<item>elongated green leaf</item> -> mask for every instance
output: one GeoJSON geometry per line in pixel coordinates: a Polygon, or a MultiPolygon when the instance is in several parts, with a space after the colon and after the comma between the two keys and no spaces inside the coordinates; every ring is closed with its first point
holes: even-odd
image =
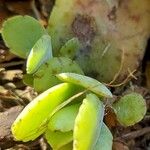
{"type": "Polygon", "coordinates": [[[10,51],[18,56],[23,58],[27,58],[28,55],[31,49],[36,42],[40,37],[46,33],[44,28],[42,27],[38,21],[33,18],[29,16],[17,16],[13,17],[4,22],[2,30],[2,35],[3,39],[6,44],[10,49],[10,51]]]}
{"type": "Polygon", "coordinates": [[[50,59],[46,64],[42,65],[34,75],[34,88],[37,92],[41,92],[46,90],[51,87],[59,83],[60,83],[60,81],[55,75],[59,73],[66,72],[73,72],[81,74],[83,74],[83,72],[77,64],[73,61],[68,58],[62,57],[57,57],[50,59]]]}
{"type": "Polygon", "coordinates": [[[46,35],[43,35],[35,44],[31,50],[28,57],[27,62],[27,67],[26,69],[28,74],[32,74],[43,64],[51,58],[52,58],[52,51],[51,40],[50,36],[46,35]]]}
{"type": "Polygon", "coordinates": [[[144,116],[146,113],[147,108],[146,107],[146,103],[142,96],[140,94],[136,93],[130,93],[132,94],[128,94],[124,96],[118,101],[113,105],[114,110],[116,114],[117,118],[120,123],[121,124],[125,126],[130,126],[135,124],[141,120],[142,120],[144,116]]]}
{"type": "Polygon", "coordinates": [[[76,117],[77,116],[80,104],[76,104],[68,106],[67,106],[55,113],[49,121],[48,128],[52,131],[58,130],[62,132],[66,132],[72,130],[73,130],[74,126],[74,122],[76,117]]]}
{"type": "Polygon", "coordinates": [[[43,93],[41,94],[28,104],[25,108],[19,115],[13,124],[11,129],[12,129],[13,136],[14,136],[16,140],[27,141],[33,140],[43,133],[46,129],[48,124],[48,118],[50,114],[57,106],[70,97],[77,93],[78,93],[79,88],[77,86],[70,84],[66,83],[62,83],[62,84],[57,85],[49,89],[43,93]]]}
{"type": "Polygon", "coordinates": [[[86,76],[73,73],[60,73],[62,74],[58,74],[57,77],[61,80],[65,82],[67,82],[79,85],[84,87],[95,93],[100,96],[107,97],[112,97],[112,96],[111,92],[107,89],[107,87],[98,81],[92,78],[86,76]]]}
{"type": "Polygon", "coordinates": [[[73,140],[73,133],[72,131],[66,132],[55,131],[55,132],[48,130],[47,130],[45,134],[45,137],[47,141],[51,146],[52,148],[56,150],[69,143],[73,140]]]}
{"type": "Polygon", "coordinates": [[[80,43],[78,39],[76,38],[72,38],[71,40],[67,41],[65,45],[60,49],[60,56],[69,57],[67,58],[73,59],[76,55],[76,54],[78,51],[80,47],[80,43]]]}
{"type": "Polygon", "coordinates": [[[88,94],[84,100],[79,110],[79,112],[76,118],[75,123],[73,137],[74,138],[73,145],[73,150],[93,150],[99,135],[99,128],[101,128],[104,114],[104,109],[103,104],[95,94],[88,94]]]}
{"type": "Polygon", "coordinates": [[[93,150],[112,150],[112,148],[113,138],[111,133],[107,126],[103,123],[102,127],[101,128],[99,136],[95,146],[93,150]]]}

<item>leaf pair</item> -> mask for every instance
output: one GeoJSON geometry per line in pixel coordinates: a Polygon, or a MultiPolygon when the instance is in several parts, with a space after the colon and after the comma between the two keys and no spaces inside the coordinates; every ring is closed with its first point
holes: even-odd
{"type": "MultiPolygon", "coordinates": [[[[38,40],[32,49],[27,59],[27,69],[26,69],[28,74],[33,74],[31,77],[32,77],[33,83],[31,84],[37,92],[41,92],[46,90],[51,87],[59,83],[61,82],[55,77],[56,74],[64,72],[72,72],[80,74],[84,74],[80,67],[79,66],[76,62],[66,57],[53,57],[52,54],[51,40],[49,36],[48,35],[44,35],[38,40]]],[[[61,51],[63,52],[65,50],[70,49],[73,53],[73,49],[77,48],[76,47],[74,42],[75,42],[73,38],[70,42],[63,47],[62,47],[61,51]]],[[[27,81],[28,83],[28,78],[27,81]]],[[[30,80],[30,76],[29,79],[30,80]]]]}
{"type": "MultiPolygon", "coordinates": [[[[82,144],[84,143],[83,138],[85,134],[88,134],[86,142],[87,140],[88,149],[96,145],[96,141],[98,141],[99,134],[98,134],[101,128],[103,117],[104,111],[103,104],[96,95],[92,94],[88,94],[86,98],[83,101],[82,106],[77,100],[77,103],[72,103],[72,105],[67,105],[70,103],[76,98],[76,99],[83,94],[84,94],[83,90],[80,86],[74,84],[68,83],[63,83],[53,87],[41,94],[30,103],[22,112],[18,117],[14,123],[12,127],[12,132],[17,140],[28,141],[33,140],[45,132],[46,138],[51,145],[56,149],[61,147],[66,144],[71,142],[73,140],[74,149],[78,149],[76,148],[79,143],[82,150],[82,144]],[[80,107],[80,111],[78,112],[79,107],[80,107]],[[77,97],[75,96],[77,93],[77,97]]],[[[91,83],[88,82],[87,87],[90,88],[85,90],[92,90],[91,83]]],[[[84,81],[80,85],[84,87],[84,82],[87,80],[82,80],[84,81]]],[[[105,92],[105,97],[108,94],[107,89],[105,92]]],[[[101,92],[98,94],[102,96],[101,92]]],[[[93,79],[92,82],[96,81],[93,79]]],[[[100,87],[103,88],[103,86],[100,87]]]]}
{"type": "Polygon", "coordinates": [[[79,109],[79,104],[68,106],[63,108],[54,114],[50,120],[49,119],[49,124],[48,128],[49,128],[46,132],[45,136],[48,142],[52,147],[54,150],[59,149],[63,146],[63,147],[67,146],[68,147],[66,144],[69,144],[69,145],[69,150],[100,150],[98,149],[108,150],[112,148],[112,136],[108,128],[103,123],[104,112],[104,108],[103,104],[95,94],[87,94],[86,98],[83,101],[79,109]],[[70,144],[71,141],[73,141],[73,144],[70,144]],[[105,137],[105,140],[103,140],[103,137],[105,137]],[[67,125],[71,123],[71,125],[67,125]],[[109,141],[109,145],[107,144],[109,141]],[[69,119],[68,117],[69,114],[69,119]],[[65,131],[64,129],[65,126],[65,131]]]}
{"type": "Polygon", "coordinates": [[[14,136],[17,140],[20,140],[25,142],[28,141],[33,140],[43,133],[44,133],[47,127],[48,123],[48,121],[47,123],[50,114],[57,106],[67,99],[80,91],[80,90],[77,86],[67,83],[62,83],[51,88],[41,94],[26,106],[25,108],[19,115],[15,121],[12,126],[12,132],[14,136]]]}

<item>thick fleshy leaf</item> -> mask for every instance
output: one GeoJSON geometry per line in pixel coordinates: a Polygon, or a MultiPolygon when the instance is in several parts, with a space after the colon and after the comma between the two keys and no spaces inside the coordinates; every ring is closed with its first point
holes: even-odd
{"type": "Polygon", "coordinates": [[[78,53],[75,58],[75,60],[80,66],[83,70],[86,75],[91,76],[102,82],[107,83],[111,82],[113,85],[117,83],[122,83],[128,76],[130,71],[136,70],[142,59],[145,52],[145,48],[148,40],[150,36],[150,0],[146,0],[142,1],[138,0],[100,0],[55,0],[55,4],[51,13],[48,26],[48,31],[52,38],[52,43],[55,54],[59,54],[59,50],[70,38],[77,37],[82,45],[78,53]]]}
{"type": "Polygon", "coordinates": [[[101,127],[99,136],[95,146],[93,150],[112,150],[113,137],[110,131],[107,126],[103,123],[103,125],[101,127]]]}
{"type": "Polygon", "coordinates": [[[64,83],[62,83],[51,88],[41,94],[28,104],[24,109],[19,115],[13,124],[11,129],[14,137],[15,137],[16,140],[24,141],[24,142],[28,141],[33,140],[43,133],[46,129],[48,124],[48,119],[51,112],[59,105],[67,99],[77,93],[78,93],[79,88],[76,86],[72,84],[64,83]]]}
{"type": "Polygon", "coordinates": [[[50,59],[47,63],[42,65],[34,75],[34,88],[37,92],[41,92],[46,90],[51,87],[59,83],[60,83],[60,81],[55,75],[59,73],[66,72],[73,72],[81,74],[83,74],[83,72],[80,68],[78,64],[77,64],[73,61],[68,58],[62,57],[57,57],[50,59]]]}
{"type": "Polygon", "coordinates": [[[70,105],[63,108],[54,114],[49,121],[48,127],[51,131],[55,131],[58,130],[62,132],[66,132],[72,130],[73,130],[74,126],[75,119],[78,113],[80,104],[73,104],[75,105],[70,105]]]}
{"type": "Polygon", "coordinates": [[[45,134],[45,137],[47,141],[51,146],[52,148],[56,150],[69,143],[73,140],[73,133],[72,131],[66,132],[54,131],[54,132],[50,130],[47,130],[45,134]]]}
{"type": "Polygon", "coordinates": [[[84,87],[100,96],[105,97],[112,97],[112,96],[111,92],[107,89],[107,87],[98,81],[90,77],[84,76],[85,75],[81,75],[74,73],[61,73],[56,76],[61,80],[65,82],[67,82],[79,85],[84,87]]]}
{"type": "Polygon", "coordinates": [[[140,94],[136,93],[132,93],[128,94],[124,96],[118,101],[115,104],[114,102],[113,108],[116,114],[117,118],[120,123],[121,124],[125,126],[130,126],[135,124],[141,120],[142,120],[144,116],[146,113],[147,108],[146,107],[146,103],[142,96],[140,94]]]}
{"type": "Polygon", "coordinates": [[[51,58],[53,57],[52,54],[52,52],[51,39],[49,35],[43,35],[35,44],[31,50],[27,59],[27,67],[26,69],[28,74],[32,74],[43,64],[51,58]]]}
{"type": "Polygon", "coordinates": [[[36,42],[40,37],[46,33],[44,27],[35,19],[29,16],[16,16],[14,17],[13,17],[4,22],[2,30],[2,36],[6,44],[10,49],[10,51],[18,56],[23,58],[27,58],[28,55],[31,49],[36,42]]]}
{"type": "Polygon", "coordinates": [[[65,45],[60,49],[60,56],[69,57],[67,58],[74,59],[74,57],[75,57],[77,52],[78,52],[79,47],[80,49],[80,43],[78,39],[76,38],[72,38],[71,40],[67,41],[65,45]]]}
{"type": "Polygon", "coordinates": [[[99,133],[99,128],[101,128],[104,114],[104,108],[103,104],[95,94],[88,94],[84,100],[79,110],[79,112],[76,118],[75,123],[73,137],[74,138],[73,145],[73,150],[92,150],[94,147],[98,139],[99,133]]]}

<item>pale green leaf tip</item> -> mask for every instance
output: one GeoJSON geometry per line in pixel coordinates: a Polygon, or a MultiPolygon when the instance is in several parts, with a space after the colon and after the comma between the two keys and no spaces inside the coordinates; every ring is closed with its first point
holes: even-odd
{"type": "Polygon", "coordinates": [[[52,52],[51,37],[49,35],[45,34],[46,35],[41,36],[38,40],[34,45],[29,54],[27,61],[27,65],[26,70],[28,74],[32,74],[36,72],[39,67],[45,63],[54,56],[52,56],[52,52]]]}

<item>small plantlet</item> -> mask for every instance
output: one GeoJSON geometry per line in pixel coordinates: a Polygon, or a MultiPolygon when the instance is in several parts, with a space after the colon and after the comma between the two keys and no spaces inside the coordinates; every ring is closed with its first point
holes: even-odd
{"type": "Polygon", "coordinates": [[[79,38],[72,38],[71,40],[67,41],[65,45],[63,46],[62,47],[59,52],[59,55],[65,57],[67,57],[71,59],[74,59],[77,53],[77,51],[80,47],[80,43],[78,39],[79,38]]]}
{"type": "MultiPolygon", "coordinates": [[[[12,125],[11,129],[13,135],[16,140],[25,142],[34,140],[43,134],[47,141],[54,150],[112,150],[113,137],[109,129],[104,123],[104,117],[106,101],[112,98],[113,96],[110,90],[103,84],[95,79],[84,75],[84,73],[78,64],[72,60],[77,53],[77,49],[80,47],[80,43],[77,38],[72,38],[61,48],[58,51],[52,50],[53,45],[51,45],[51,40],[56,48],[57,40],[54,42],[55,38],[53,30],[49,29],[53,35],[54,39],[49,36],[44,28],[34,19],[28,16],[16,16],[18,17],[13,17],[4,23],[2,31],[2,36],[7,46],[10,48],[11,52],[23,58],[27,58],[27,64],[26,68],[27,74],[24,75],[23,79],[26,84],[33,87],[40,94],[24,108],[12,125]]],[[[146,103],[142,96],[136,93],[132,93],[124,96],[109,107],[113,108],[119,123],[125,126],[133,125],[141,120],[144,116],[146,112],[146,103]]],[[[68,5],[64,7],[72,6],[72,1],[68,1],[68,5]]],[[[53,15],[56,14],[54,10],[53,15]]]]}
{"type": "Polygon", "coordinates": [[[76,62],[71,60],[71,59],[64,57],[54,57],[50,59],[47,62],[41,66],[33,76],[34,79],[33,84],[34,89],[38,92],[42,92],[55,85],[61,83],[61,82],[55,75],[59,73],[66,72],[72,72],[80,74],[84,74],[82,70],[76,62]]]}

